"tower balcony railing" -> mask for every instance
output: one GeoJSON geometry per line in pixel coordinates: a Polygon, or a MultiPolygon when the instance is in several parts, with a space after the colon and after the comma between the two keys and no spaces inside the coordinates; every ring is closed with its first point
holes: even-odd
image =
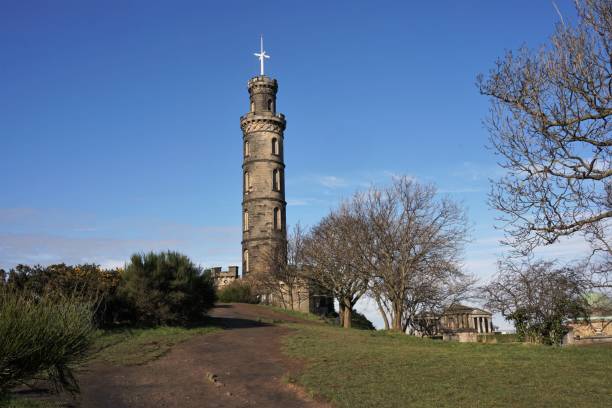
{"type": "Polygon", "coordinates": [[[247,119],[259,117],[268,118],[273,117],[284,121],[285,119],[285,115],[281,113],[275,113],[264,111],[263,112],[259,112],[257,113],[253,112],[249,112],[246,114],[240,117],[240,121],[242,122],[242,121],[247,119]]]}
{"type": "Polygon", "coordinates": [[[273,85],[277,86],[277,80],[266,75],[257,75],[248,80],[248,84],[249,86],[257,82],[266,82],[273,85]]]}

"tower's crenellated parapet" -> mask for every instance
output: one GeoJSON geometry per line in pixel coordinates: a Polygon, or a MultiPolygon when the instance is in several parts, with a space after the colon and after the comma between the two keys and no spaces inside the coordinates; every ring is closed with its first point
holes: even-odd
{"type": "Polygon", "coordinates": [[[268,112],[274,114],[275,112],[275,103],[278,87],[277,80],[268,77],[264,75],[255,77],[248,81],[248,89],[250,97],[250,112],[257,112],[264,113],[268,112]]]}
{"type": "Polygon", "coordinates": [[[240,123],[243,134],[243,199],[242,203],[243,237],[242,243],[243,275],[268,270],[270,257],[280,249],[286,248],[286,219],[284,147],[284,132],[286,123],[284,115],[276,113],[276,96],[278,88],[277,80],[261,75],[249,80],[248,85],[250,104],[249,112],[241,118],[240,123]]]}

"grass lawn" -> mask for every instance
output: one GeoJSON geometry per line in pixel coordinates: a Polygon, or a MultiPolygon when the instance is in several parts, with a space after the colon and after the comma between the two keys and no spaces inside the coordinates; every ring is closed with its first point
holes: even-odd
{"type": "Polygon", "coordinates": [[[295,380],[313,393],[324,396],[340,407],[464,407],[612,407],[612,347],[569,347],[565,348],[518,344],[484,344],[444,342],[381,332],[349,330],[322,325],[306,325],[294,324],[295,332],[284,339],[285,352],[304,361],[306,365],[301,375],[295,380]]]}
{"type": "Polygon", "coordinates": [[[91,361],[96,362],[103,362],[120,365],[134,365],[143,364],[158,358],[167,353],[173,346],[194,336],[209,333],[220,330],[220,328],[213,326],[183,327],[162,326],[153,328],[121,329],[101,332],[94,343],[91,361]]]}

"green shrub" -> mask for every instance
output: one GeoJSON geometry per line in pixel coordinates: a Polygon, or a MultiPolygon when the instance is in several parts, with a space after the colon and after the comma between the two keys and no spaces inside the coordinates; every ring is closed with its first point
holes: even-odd
{"type": "Polygon", "coordinates": [[[133,255],[123,274],[123,279],[119,292],[120,296],[132,305],[135,314],[133,317],[136,321],[147,324],[175,324],[200,320],[208,309],[213,306],[215,299],[215,292],[212,278],[209,273],[204,273],[201,268],[195,266],[187,256],[174,252],[169,251],[160,253],[137,254],[133,255]]]}
{"type": "Polygon", "coordinates": [[[351,314],[351,327],[355,329],[366,330],[375,330],[375,328],[371,321],[364,315],[354,310],[353,310],[351,314]]]}
{"type": "Polygon", "coordinates": [[[0,395],[4,394],[13,387],[41,376],[50,381],[57,390],[66,390],[72,393],[78,392],[78,384],[71,369],[85,357],[94,337],[94,332],[92,304],[82,303],[71,297],[62,297],[45,295],[41,296],[25,291],[1,287],[0,292],[0,395]]]}
{"type": "MultiPolygon", "coordinates": [[[[360,313],[355,310],[352,310],[351,315],[351,328],[361,330],[376,330],[376,329],[372,322],[364,315],[360,313]]],[[[338,317],[338,313],[334,311],[333,313],[329,314],[322,318],[329,324],[335,326],[342,326],[338,317]]]]}
{"type": "Polygon", "coordinates": [[[226,303],[258,303],[258,300],[255,294],[253,293],[251,285],[247,282],[240,280],[236,280],[231,283],[218,291],[218,301],[226,303]]]}
{"type": "Polygon", "coordinates": [[[103,270],[96,264],[82,264],[73,266],[64,264],[54,264],[45,267],[38,265],[33,266],[19,265],[9,271],[6,285],[12,289],[26,291],[41,296],[48,296],[71,297],[86,303],[95,302],[95,321],[98,326],[108,326],[120,320],[124,320],[130,316],[127,304],[117,296],[117,289],[121,282],[121,270],[103,270]]]}

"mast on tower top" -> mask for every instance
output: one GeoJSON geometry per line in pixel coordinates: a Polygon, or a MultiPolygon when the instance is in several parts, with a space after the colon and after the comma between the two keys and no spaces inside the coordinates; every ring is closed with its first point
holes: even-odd
{"type": "Polygon", "coordinates": [[[260,36],[260,53],[254,53],[255,57],[256,55],[260,61],[260,75],[263,76],[264,74],[264,60],[270,58],[270,56],[266,54],[264,50],[263,43],[263,36],[260,36]]]}

